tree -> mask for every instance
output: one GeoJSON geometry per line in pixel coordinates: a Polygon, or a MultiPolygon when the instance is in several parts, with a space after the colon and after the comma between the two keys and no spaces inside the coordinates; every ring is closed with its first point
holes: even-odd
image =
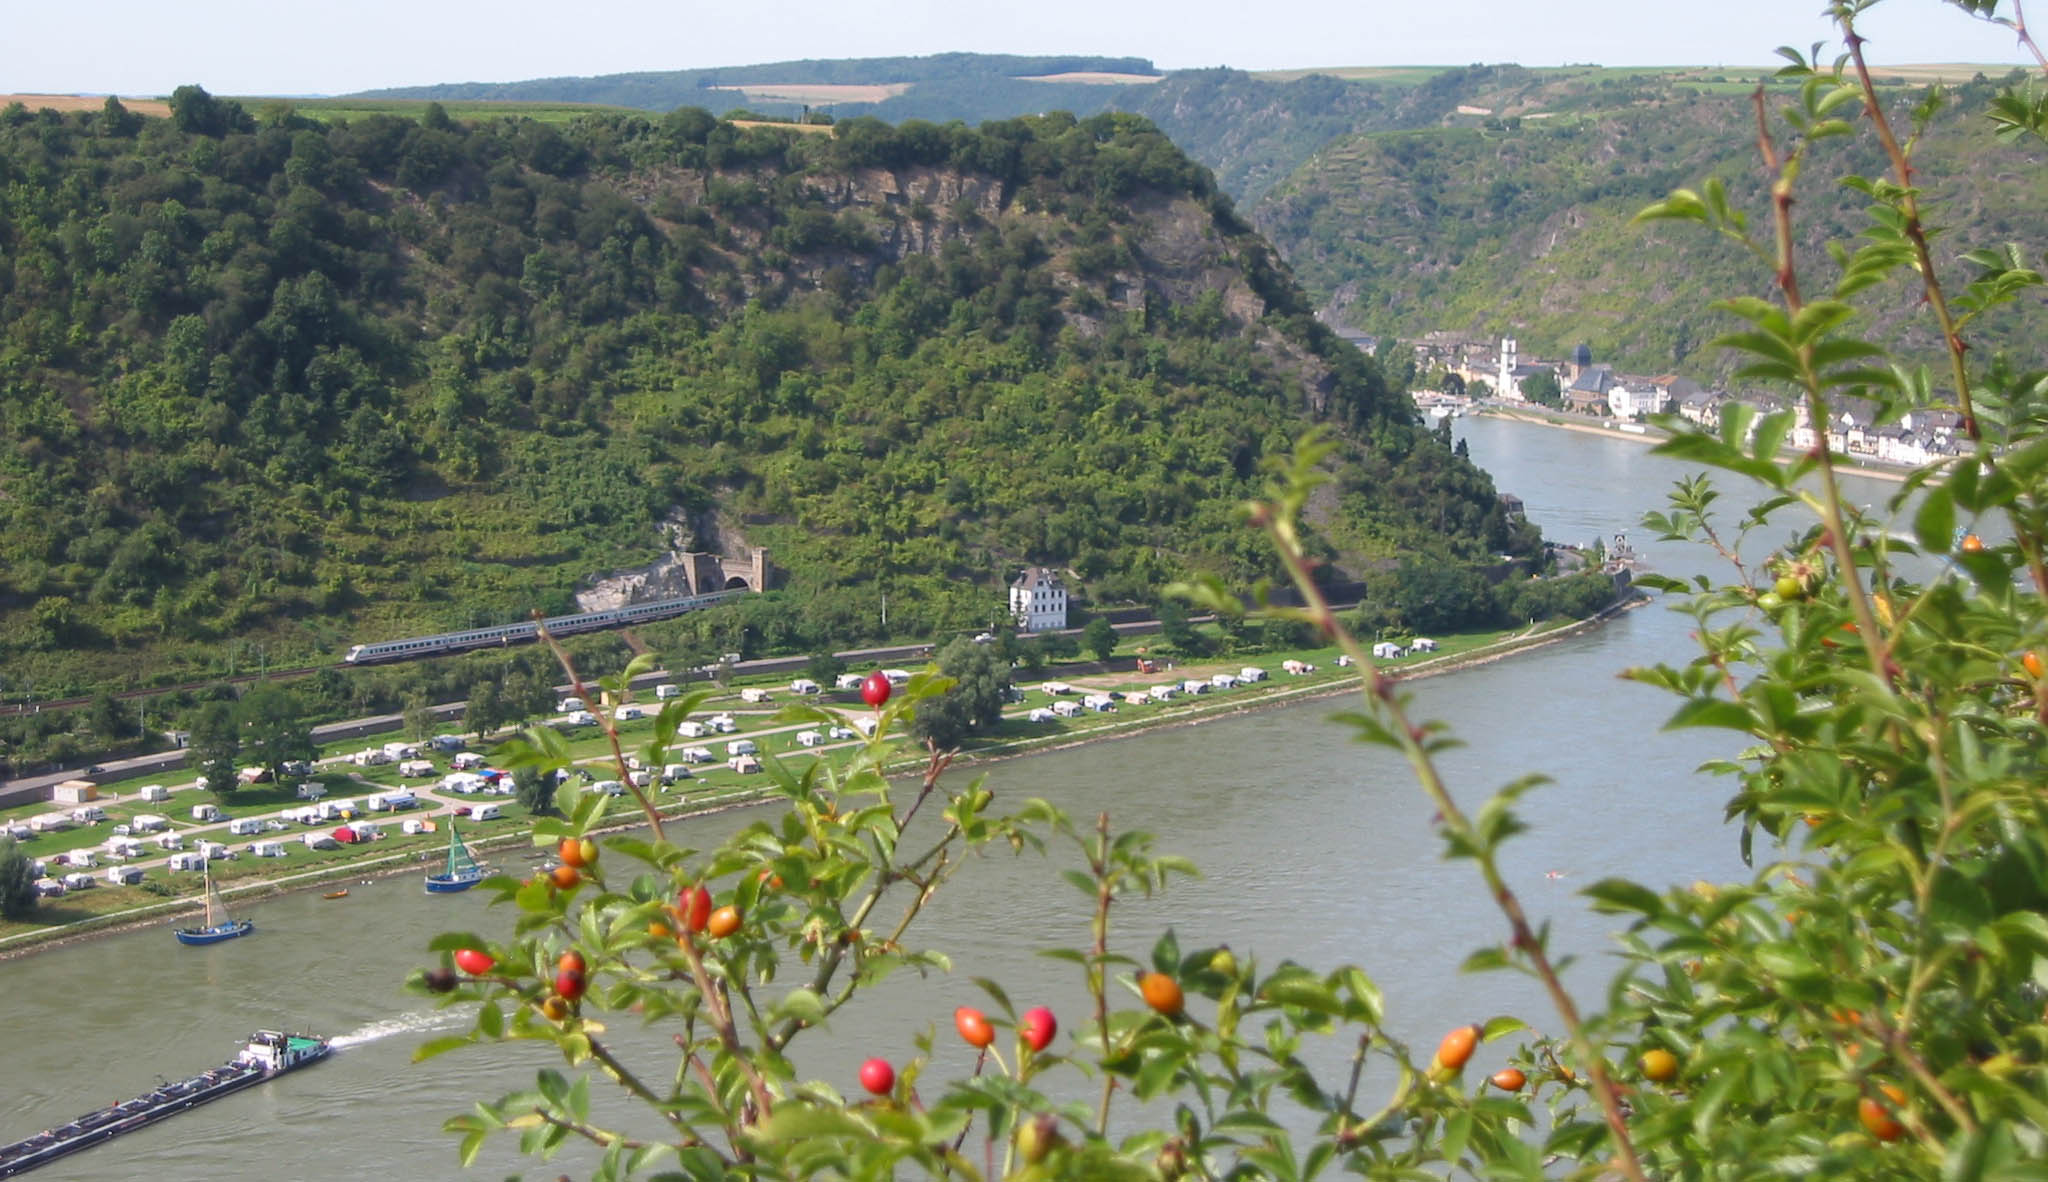
{"type": "Polygon", "coordinates": [[[1548,407],[1558,407],[1562,405],[1562,393],[1560,385],[1554,372],[1545,368],[1519,381],[1519,389],[1526,400],[1548,407]]]}
{"type": "Polygon", "coordinates": [[[189,728],[191,739],[191,761],[200,769],[200,782],[216,796],[225,802],[241,785],[237,770],[242,748],[241,730],[232,704],[213,700],[202,706],[189,728]]]}
{"type": "Polygon", "coordinates": [[[274,783],[282,783],[285,777],[284,765],[293,762],[310,762],[318,757],[318,747],[312,737],[312,727],[296,694],[281,688],[267,686],[252,691],[241,699],[234,712],[243,749],[252,755],[258,765],[268,770],[274,783]]]}
{"type": "Polygon", "coordinates": [[[27,917],[36,906],[33,861],[12,837],[0,837],[0,918],[13,920],[27,917]]]}
{"type": "Polygon", "coordinates": [[[1207,640],[1189,621],[1186,609],[1178,600],[1170,599],[1161,602],[1156,613],[1161,627],[1161,636],[1165,643],[1183,657],[1196,658],[1208,654],[1210,647],[1207,640]]]}
{"type": "Polygon", "coordinates": [[[812,680],[825,687],[830,688],[835,684],[839,676],[846,672],[847,667],[844,660],[829,650],[821,650],[812,654],[806,662],[806,675],[812,680]]]}
{"type": "Polygon", "coordinates": [[[1117,632],[1106,618],[1097,616],[1090,619],[1083,631],[1082,646],[1100,661],[1108,661],[1120,641],[1117,632]]]}
{"type": "Polygon", "coordinates": [[[407,697],[402,714],[402,721],[406,737],[416,742],[423,741],[432,736],[436,728],[436,722],[429,702],[423,692],[415,691],[407,697]]]}
{"type": "Polygon", "coordinates": [[[920,703],[911,730],[912,736],[941,750],[958,748],[969,736],[991,730],[1000,722],[1010,686],[1009,668],[987,647],[959,637],[939,651],[936,661],[940,674],[954,679],[954,686],[935,698],[928,698],[920,703]]]}
{"type": "Polygon", "coordinates": [[[102,744],[112,744],[133,736],[139,725],[121,701],[105,691],[95,695],[88,710],[87,718],[95,739],[102,744]]]}
{"type": "Polygon", "coordinates": [[[494,734],[508,722],[507,706],[496,678],[485,677],[474,684],[464,710],[464,726],[476,733],[480,740],[494,734]]]}
{"type": "Polygon", "coordinates": [[[516,765],[513,770],[516,799],[535,816],[549,816],[555,813],[555,797],[557,789],[557,781],[554,774],[535,764],[516,765]]]}

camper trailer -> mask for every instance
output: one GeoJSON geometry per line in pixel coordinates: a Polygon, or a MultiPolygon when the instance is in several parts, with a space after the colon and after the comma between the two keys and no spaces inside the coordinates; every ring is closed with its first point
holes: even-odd
{"type": "Polygon", "coordinates": [[[820,693],[822,688],[818,682],[804,678],[798,678],[789,683],[789,688],[792,693],[800,695],[812,695],[820,693]]]}
{"type": "Polygon", "coordinates": [[[816,730],[803,730],[796,733],[796,741],[802,746],[807,748],[821,745],[825,740],[823,734],[816,730]]]}
{"type": "Polygon", "coordinates": [[[167,870],[197,872],[204,870],[207,859],[199,852],[184,852],[172,855],[167,862],[167,870]]]}
{"type": "Polygon", "coordinates": [[[143,801],[153,803],[160,803],[170,800],[170,788],[160,784],[143,785],[139,790],[139,796],[143,801]]]}
{"type": "Polygon", "coordinates": [[[758,746],[755,741],[748,739],[730,741],[725,745],[729,756],[754,755],[758,753],[758,746]]]}
{"type": "Polygon", "coordinates": [[[728,765],[733,772],[740,774],[753,774],[761,771],[761,764],[755,756],[748,754],[733,756],[728,765]]]}
{"type": "Polygon", "coordinates": [[[410,778],[432,776],[437,768],[430,760],[422,759],[408,759],[401,762],[398,769],[400,776],[410,778]]]}
{"type": "Polygon", "coordinates": [[[129,823],[132,833],[151,833],[168,829],[170,824],[168,818],[160,815],[144,813],[135,815],[129,823]]]}
{"type": "Polygon", "coordinates": [[[483,803],[473,807],[470,814],[470,820],[478,822],[502,819],[503,815],[502,806],[496,803],[483,803]]]}
{"type": "Polygon", "coordinates": [[[764,703],[772,700],[767,690],[757,687],[748,687],[741,690],[742,701],[752,704],[764,703]]]}
{"type": "Polygon", "coordinates": [[[286,851],[283,843],[275,840],[266,840],[252,843],[249,848],[252,855],[259,858],[281,858],[286,856],[286,851]]]}
{"type": "Polygon", "coordinates": [[[254,817],[244,817],[231,820],[228,825],[228,832],[233,835],[244,836],[251,836],[261,833],[264,827],[261,819],[254,817]]]}
{"type": "Polygon", "coordinates": [[[144,876],[144,870],[138,866],[117,866],[108,868],[104,873],[105,880],[112,886],[129,886],[141,884],[144,876]]]}
{"type": "Polygon", "coordinates": [[[669,683],[662,683],[653,688],[657,700],[666,701],[680,696],[682,691],[679,686],[669,683]]]}

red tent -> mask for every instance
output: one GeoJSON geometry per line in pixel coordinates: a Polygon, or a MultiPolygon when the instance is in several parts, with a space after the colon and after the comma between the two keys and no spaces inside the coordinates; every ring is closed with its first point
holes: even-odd
{"type": "Polygon", "coordinates": [[[335,840],[344,844],[352,844],[360,840],[358,835],[351,827],[343,826],[333,831],[332,835],[335,840]]]}

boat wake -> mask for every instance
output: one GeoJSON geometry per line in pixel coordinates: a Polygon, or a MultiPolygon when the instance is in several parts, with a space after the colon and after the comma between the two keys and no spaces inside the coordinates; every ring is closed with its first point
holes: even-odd
{"type": "Polygon", "coordinates": [[[329,1043],[338,1050],[366,1044],[396,1035],[449,1029],[467,1023],[468,1017],[460,1012],[439,1010],[407,1013],[370,1022],[355,1030],[332,1038],[329,1043]]]}

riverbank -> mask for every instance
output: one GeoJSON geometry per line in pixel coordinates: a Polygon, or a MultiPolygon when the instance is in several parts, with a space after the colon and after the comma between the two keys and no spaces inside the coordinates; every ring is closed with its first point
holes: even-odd
{"type": "MultiPolygon", "coordinates": [[[[1495,406],[1471,410],[1473,416],[1498,418],[1516,422],[1643,444],[1655,444],[1669,437],[1667,433],[1650,425],[1631,431],[1607,426],[1602,422],[1576,421],[1569,417],[1535,411],[1513,410],[1495,406]]],[[[1859,464],[1836,455],[1836,471],[1903,484],[1912,470],[1859,464]]],[[[1791,455],[1789,449],[1782,454],[1791,455]]]]}
{"type": "MultiPolygon", "coordinates": [[[[1191,697],[1167,711],[1103,716],[1085,731],[1016,738],[976,745],[962,752],[955,766],[1071,749],[1169,727],[1194,726],[1358,691],[1361,678],[1352,673],[1303,684],[1270,681],[1232,691],[1231,696],[1191,697]]],[[[1649,601],[1638,594],[1588,619],[1538,630],[1527,630],[1462,651],[1418,659],[1389,669],[1395,681],[1408,681],[1440,676],[1491,663],[1590,631],[1649,601]]],[[[15,933],[0,939],[0,962],[91,938],[159,926],[193,913],[199,900],[186,895],[48,928],[15,933]]],[[[323,865],[278,878],[225,888],[230,900],[247,901],[423,872],[434,851],[417,849],[323,865]]],[[[774,788],[749,785],[665,803],[659,809],[665,821],[701,817],[769,803],[780,797],[774,788]]],[[[492,836],[468,834],[469,846],[480,853],[527,850],[544,857],[532,844],[529,830],[492,836]]],[[[645,826],[647,818],[628,796],[619,811],[606,817],[597,832],[613,832],[645,826]]],[[[1127,674],[1106,672],[1068,676],[1076,691],[1107,690],[1128,682],[1127,674]]],[[[1236,668],[1240,660],[1210,662],[1175,671],[1193,679],[1236,668]]],[[[907,757],[889,769],[908,773],[921,766],[921,760],[907,757]]]]}

